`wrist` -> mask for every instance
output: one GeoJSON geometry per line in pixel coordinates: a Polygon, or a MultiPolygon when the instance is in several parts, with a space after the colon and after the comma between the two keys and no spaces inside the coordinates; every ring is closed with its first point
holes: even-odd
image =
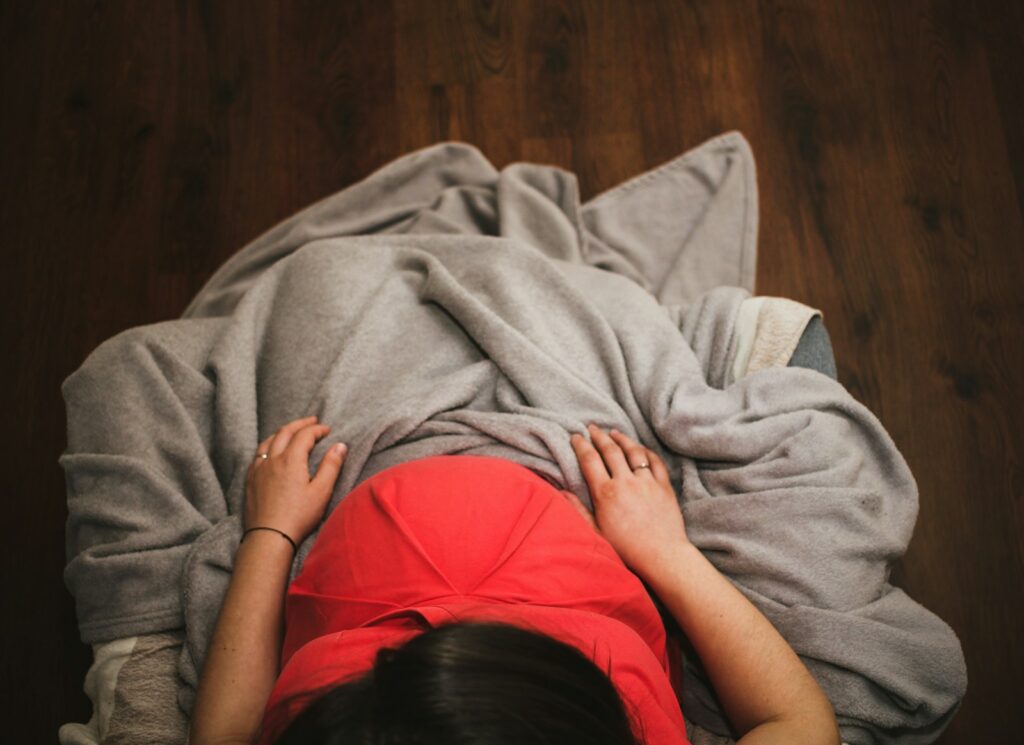
{"type": "Polygon", "coordinates": [[[688,541],[682,541],[665,547],[658,552],[641,574],[642,578],[654,589],[666,582],[672,582],[677,574],[687,565],[706,559],[697,547],[688,541]]]}

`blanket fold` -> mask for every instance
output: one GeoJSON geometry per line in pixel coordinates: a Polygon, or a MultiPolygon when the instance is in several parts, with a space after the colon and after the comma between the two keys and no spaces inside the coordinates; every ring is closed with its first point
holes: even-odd
{"type": "MultiPolygon", "coordinates": [[[[292,419],[314,413],[334,429],[310,453],[311,475],[334,441],[350,445],[328,512],[361,481],[399,462],[445,453],[491,455],[531,467],[591,504],[567,435],[591,421],[629,433],[666,459],[692,541],[773,621],[815,675],[835,707],[846,743],[931,742],[945,727],[963,696],[967,677],[959,642],[947,624],[888,583],[889,566],[905,552],[918,512],[916,485],[902,456],[876,417],[830,377],[802,368],[762,368],[730,383],[735,352],[734,321],[753,288],[757,212],[753,160],[745,139],[730,132],[581,205],[574,175],[552,166],[516,163],[498,172],[473,146],[446,142],[409,154],[276,226],[227,260],[191,302],[182,318],[127,330],[101,344],[61,386],[68,412],[68,448],[59,458],[68,482],[67,585],[75,597],[82,640],[91,643],[184,627],[186,640],[179,663],[181,707],[188,712],[240,538],[245,476],[258,442],[292,419]]],[[[697,659],[690,658],[682,698],[686,717],[719,734],[730,733],[697,659]]],[[[297,575],[317,533],[301,545],[291,572],[297,575]]]]}

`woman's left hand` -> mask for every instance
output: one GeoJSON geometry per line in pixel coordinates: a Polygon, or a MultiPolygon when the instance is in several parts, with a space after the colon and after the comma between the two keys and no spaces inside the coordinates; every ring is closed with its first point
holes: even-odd
{"type": "Polygon", "coordinates": [[[309,478],[309,455],[317,440],[327,434],[331,427],[317,424],[315,415],[290,422],[259,444],[256,456],[248,471],[247,478],[244,528],[269,527],[285,532],[298,544],[310,534],[321,519],[329,501],[346,453],[344,445],[332,447],[323,459],[315,476],[309,478]],[[265,452],[269,457],[265,459],[258,455],[265,452]]]}

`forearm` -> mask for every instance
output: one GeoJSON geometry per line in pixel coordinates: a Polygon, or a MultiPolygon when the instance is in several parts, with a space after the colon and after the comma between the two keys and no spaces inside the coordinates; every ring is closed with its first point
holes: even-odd
{"type": "Polygon", "coordinates": [[[643,578],[669,610],[696,650],[731,723],[746,744],[776,742],[838,744],[840,739],[831,704],[799,658],[770,622],[692,544],[683,544],[665,553],[663,561],[643,578]]]}
{"type": "Polygon", "coordinates": [[[279,655],[283,630],[283,602],[294,549],[285,539],[269,531],[254,531],[248,535],[236,554],[231,582],[207,654],[192,715],[190,745],[206,745],[216,743],[248,743],[254,741],[258,733],[265,705],[279,672],[279,655]]]}

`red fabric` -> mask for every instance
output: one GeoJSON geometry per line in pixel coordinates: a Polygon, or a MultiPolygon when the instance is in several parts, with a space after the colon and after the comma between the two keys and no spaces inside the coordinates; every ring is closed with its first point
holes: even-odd
{"type": "Polygon", "coordinates": [[[673,685],[682,680],[674,644],[667,645],[663,622],[639,578],[628,569],[608,542],[591,528],[556,488],[529,469],[509,460],[486,456],[443,455],[403,463],[366,479],[344,498],[325,523],[298,576],[288,589],[281,673],[267,703],[261,743],[271,743],[324,689],[368,671],[381,647],[397,647],[426,629],[453,620],[496,620],[537,630],[578,647],[606,672],[640,723],[647,743],[688,745],[683,717],[673,685]]]}

